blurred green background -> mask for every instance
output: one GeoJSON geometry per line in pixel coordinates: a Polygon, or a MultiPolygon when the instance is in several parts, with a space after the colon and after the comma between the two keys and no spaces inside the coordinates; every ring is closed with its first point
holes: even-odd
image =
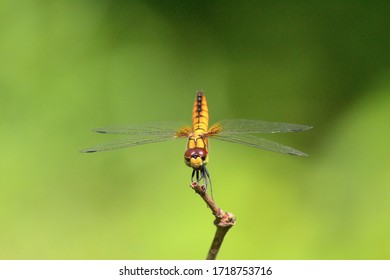
{"type": "Polygon", "coordinates": [[[241,1],[110,1],[104,0],[10,1],[0,0],[0,214],[0,259],[204,259],[211,243],[215,229],[210,211],[189,187],[191,170],[183,164],[185,141],[173,141],[96,154],[82,154],[78,150],[116,138],[90,132],[91,128],[113,125],[165,120],[190,121],[192,105],[198,88],[204,90],[208,100],[212,121],[230,118],[246,118],[314,125],[314,130],[297,134],[272,135],[268,138],[296,148],[311,155],[304,158],[277,154],[235,144],[212,141],[209,169],[213,180],[214,196],[221,207],[237,216],[237,225],[228,233],[218,259],[390,259],[390,80],[390,2],[386,1],[241,1]]]}

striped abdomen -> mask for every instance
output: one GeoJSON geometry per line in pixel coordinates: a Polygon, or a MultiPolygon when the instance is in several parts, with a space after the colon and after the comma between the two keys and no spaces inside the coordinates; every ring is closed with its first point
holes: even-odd
{"type": "Polygon", "coordinates": [[[203,93],[203,92],[199,91],[197,94],[192,113],[193,131],[200,131],[197,133],[206,133],[208,129],[209,118],[209,114],[208,109],[206,98],[203,93]]]}

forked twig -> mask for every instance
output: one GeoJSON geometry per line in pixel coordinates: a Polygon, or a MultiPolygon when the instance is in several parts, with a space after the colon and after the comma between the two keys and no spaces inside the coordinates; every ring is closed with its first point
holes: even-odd
{"type": "Polygon", "coordinates": [[[207,256],[206,260],[215,260],[223,241],[224,237],[231,227],[235,224],[236,220],[235,216],[231,213],[225,212],[215,204],[215,202],[212,197],[208,195],[204,186],[200,186],[196,181],[191,184],[191,188],[195,190],[196,193],[200,195],[200,196],[211,210],[216,219],[215,219],[214,223],[217,228],[215,235],[207,256]]]}

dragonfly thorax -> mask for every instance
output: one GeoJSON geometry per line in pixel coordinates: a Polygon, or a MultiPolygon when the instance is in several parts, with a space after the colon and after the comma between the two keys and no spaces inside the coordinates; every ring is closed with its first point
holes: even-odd
{"type": "Polygon", "coordinates": [[[193,168],[194,169],[200,169],[200,168],[208,163],[208,153],[206,149],[202,148],[190,148],[189,150],[188,148],[184,155],[186,165],[193,168]]]}

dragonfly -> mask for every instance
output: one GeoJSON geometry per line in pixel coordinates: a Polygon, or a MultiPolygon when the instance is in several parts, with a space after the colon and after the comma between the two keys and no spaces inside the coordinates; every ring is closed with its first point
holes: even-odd
{"type": "Polygon", "coordinates": [[[275,133],[300,132],[313,128],[311,126],[276,122],[270,122],[258,120],[237,119],[225,120],[220,121],[209,127],[209,110],[205,95],[202,91],[197,91],[196,98],[193,106],[192,115],[192,126],[181,122],[156,122],[141,124],[94,129],[95,132],[106,134],[114,134],[127,135],[127,137],[112,142],[101,144],[81,151],[91,153],[111,150],[142,145],[146,144],[178,139],[187,139],[187,146],[184,156],[184,160],[185,164],[193,169],[191,177],[192,182],[199,182],[203,180],[205,188],[209,185],[211,190],[211,181],[209,172],[206,166],[209,161],[209,138],[229,142],[241,144],[264,150],[299,156],[307,156],[307,154],[293,148],[259,137],[258,134],[275,133]]]}

